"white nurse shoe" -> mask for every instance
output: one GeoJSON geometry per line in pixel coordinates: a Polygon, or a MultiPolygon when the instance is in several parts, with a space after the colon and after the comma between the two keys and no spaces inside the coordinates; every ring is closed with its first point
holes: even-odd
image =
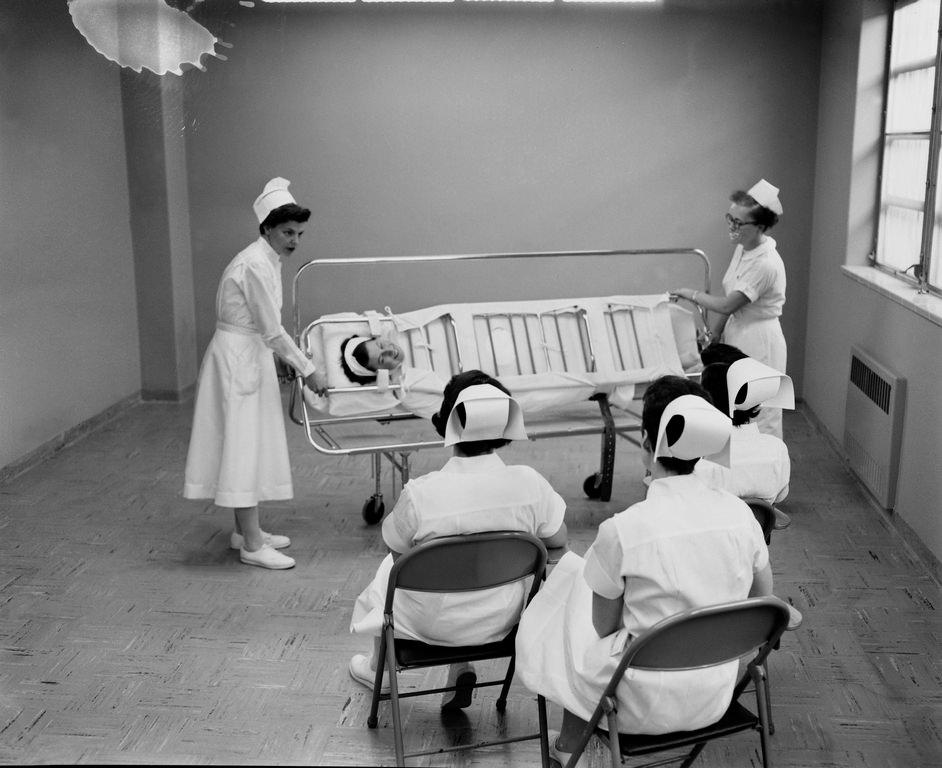
{"type": "Polygon", "coordinates": [[[270,545],[266,544],[256,551],[250,551],[243,548],[240,549],[240,558],[241,562],[247,564],[275,570],[289,569],[295,566],[295,560],[279,552],[270,545]]]}

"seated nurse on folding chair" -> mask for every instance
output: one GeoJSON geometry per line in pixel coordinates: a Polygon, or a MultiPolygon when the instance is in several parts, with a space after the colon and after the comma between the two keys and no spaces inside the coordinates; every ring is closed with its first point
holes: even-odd
{"type": "MultiPolygon", "coordinates": [[[[442,469],[407,482],[392,512],[383,520],[382,533],[390,552],[380,564],[372,583],[356,598],[350,632],[374,636],[372,655],[358,654],[351,659],[349,671],[354,680],[373,690],[387,584],[393,562],[403,553],[433,538],[502,530],[524,531],[539,537],[549,550],[566,547],[565,502],[536,470],[524,465],[506,465],[494,452],[516,439],[527,439],[520,407],[498,380],[476,369],[454,376],[445,388],[440,410],[431,420],[454,454],[442,469]]],[[[397,636],[443,646],[481,645],[503,639],[516,623],[529,587],[520,582],[488,590],[452,594],[396,592],[395,608],[397,636]]],[[[471,664],[451,666],[447,685],[458,688],[443,695],[443,709],[465,708],[471,703],[476,674],[471,664]]],[[[388,681],[383,681],[383,692],[388,691],[388,681]]]]}
{"type": "Polygon", "coordinates": [[[794,392],[791,378],[752,358],[744,357],[730,364],[712,362],[701,371],[700,382],[710,395],[716,407],[731,417],[734,427],[731,439],[729,467],[723,466],[706,458],[697,463],[694,472],[710,486],[728,490],[741,498],[754,497],[773,505],[783,502],[788,494],[790,478],[790,458],[786,443],[773,435],[761,432],[754,421],[761,407],[794,409],[794,392]]]}
{"type": "MultiPolygon", "coordinates": [[[[571,552],[565,554],[522,616],[516,640],[518,680],[564,709],[561,732],[550,731],[550,758],[565,765],[630,639],[663,619],[688,609],[772,593],[772,574],[763,533],[746,503],[727,491],[710,488],[692,472],[700,457],[727,451],[733,423],[710,403],[708,395],[698,383],[679,376],[665,376],[652,383],[644,393],[641,431],[644,465],[653,475],[646,499],[604,521],[584,559],[571,552]]],[[[699,728],[716,722],[726,712],[737,677],[737,662],[713,668],[665,672],[629,669],[617,691],[619,727],[629,733],[654,734],[699,728]]]]}

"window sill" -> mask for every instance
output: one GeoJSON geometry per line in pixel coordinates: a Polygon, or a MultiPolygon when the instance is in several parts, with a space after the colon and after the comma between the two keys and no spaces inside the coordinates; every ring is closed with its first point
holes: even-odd
{"type": "Polygon", "coordinates": [[[929,294],[921,294],[912,286],[894,277],[875,268],[866,266],[845,266],[841,267],[843,273],[852,279],[937,325],[942,326],[942,298],[929,294]]]}

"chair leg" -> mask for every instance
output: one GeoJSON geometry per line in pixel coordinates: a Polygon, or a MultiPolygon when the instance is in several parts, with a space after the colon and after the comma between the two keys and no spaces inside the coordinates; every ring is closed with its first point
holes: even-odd
{"type": "Polygon", "coordinates": [[[511,656],[500,693],[496,703],[496,707],[499,712],[505,711],[507,700],[515,669],[515,656],[511,656]]]}
{"type": "Polygon", "coordinates": [[[755,684],[757,689],[757,706],[759,710],[759,725],[762,759],[764,768],[770,768],[770,746],[769,739],[771,731],[769,727],[770,717],[769,702],[770,698],[763,669],[757,668],[754,673],[755,684]]]}
{"type": "Polygon", "coordinates": [[[374,660],[377,668],[373,686],[371,706],[367,721],[368,728],[376,729],[378,722],[378,709],[380,701],[381,691],[382,677],[385,666],[385,661],[387,642],[386,644],[385,630],[383,636],[382,634],[378,653],[378,657],[374,660]]]}
{"type": "Polygon", "coordinates": [[[549,768],[550,764],[548,738],[548,721],[546,700],[542,695],[538,695],[537,700],[539,720],[539,731],[541,751],[541,762],[542,768],[549,768]]]}
{"type": "MultiPolygon", "coordinates": [[[[396,766],[405,766],[404,748],[402,726],[394,650],[392,641],[385,643],[385,665],[389,679],[389,699],[391,707],[396,757],[396,766]]],[[[377,662],[378,676],[373,690],[378,691],[382,680],[382,666],[377,662]]]]}
{"type": "Polygon", "coordinates": [[[368,728],[375,729],[378,723],[378,717],[379,693],[375,686],[372,695],[371,709],[367,719],[368,728]]]}
{"type": "Polygon", "coordinates": [[[764,687],[767,712],[768,733],[771,735],[775,732],[774,722],[772,713],[768,666],[766,662],[763,662],[762,668],[765,681],[764,687]]]}

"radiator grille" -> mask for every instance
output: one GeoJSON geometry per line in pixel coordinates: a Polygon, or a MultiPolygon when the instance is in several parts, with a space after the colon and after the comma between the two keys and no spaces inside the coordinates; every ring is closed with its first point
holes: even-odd
{"type": "Polygon", "coordinates": [[[854,355],[851,360],[851,366],[850,381],[867,397],[885,413],[889,414],[892,391],[892,384],[874,371],[865,361],[854,355]]]}
{"type": "Polygon", "coordinates": [[[891,371],[857,346],[852,346],[845,415],[844,450],[850,467],[864,485],[885,508],[892,509],[895,503],[900,446],[902,430],[905,380],[891,371]]]}

